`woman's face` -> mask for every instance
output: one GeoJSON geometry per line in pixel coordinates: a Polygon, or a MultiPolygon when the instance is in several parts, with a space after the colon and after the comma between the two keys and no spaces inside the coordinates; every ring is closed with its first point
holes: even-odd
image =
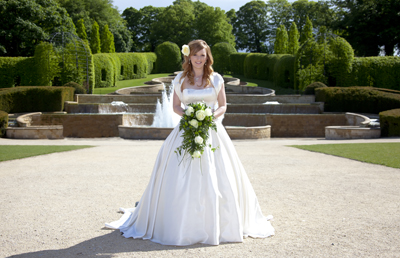
{"type": "Polygon", "coordinates": [[[203,49],[190,56],[190,60],[194,68],[203,68],[207,59],[207,54],[206,49],[203,49]]]}

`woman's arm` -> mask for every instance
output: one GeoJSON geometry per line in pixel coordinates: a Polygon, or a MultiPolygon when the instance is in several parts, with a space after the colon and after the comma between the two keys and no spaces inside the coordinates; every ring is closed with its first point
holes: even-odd
{"type": "Polygon", "coordinates": [[[227,108],[226,99],[225,88],[224,83],[223,83],[219,92],[217,100],[218,102],[218,106],[219,106],[216,111],[215,109],[214,116],[216,118],[217,118],[221,116],[225,113],[227,108]]]}
{"type": "Polygon", "coordinates": [[[173,102],[173,108],[174,112],[180,116],[183,116],[184,112],[183,108],[181,106],[181,102],[174,89],[173,102]]]}

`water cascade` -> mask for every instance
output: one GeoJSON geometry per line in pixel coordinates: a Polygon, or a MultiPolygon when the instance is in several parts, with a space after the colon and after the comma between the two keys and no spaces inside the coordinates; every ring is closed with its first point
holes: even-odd
{"type": "Polygon", "coordinates": [[[156,111],[155,113],[153,122],[152,127],[167,127],[172,128],[179,124],[180,118],[180,116],[176,114],[173,110],[173,98],[174,90],[172,85],[170,86],[168,90],[167,89],[163,83],[163,85],[164,91],[163,89],[161,101],[157,99],[156,111]]]}

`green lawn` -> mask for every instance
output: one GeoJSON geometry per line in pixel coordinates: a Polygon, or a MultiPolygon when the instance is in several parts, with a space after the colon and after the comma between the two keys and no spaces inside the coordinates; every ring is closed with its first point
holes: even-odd
{"type": "MultiPolygon", "coordinates": [[[[164,73],[160,74],[153,74],[147,75],[147,78],[128,80],[118,81],[116,87],[100,88],[94,88],[94,94],[106,94],[114,92],[119,89],[129,87],[139,86],[144,85],[144,82],[149,81],[155,78],[163,77],[167,77],[170,73],[164,73]]],[[[242,75],[223,75],[226,77],[233,77],[238,78],[242,81],[248,82],[248,86],[255,86],[273,89],[276,95],[283,95],[298,94],[296,90],[279,87],[274,85],[272,82],[264,80],[250,79],[246,78],[242,75]]]]}
{"type": "Polygon", "coordinates": [[[39,145],[35,146],[23,145],[0,145],[0,162],[3,161],[18,159],[35,156],[46,154],[75,150],[92,147],[94,146],[53,146],[39,145]]]}
{"type": "Polygon", "coordinates": [[[351,144],[332,144],[310,145],[294,145],[290,147],[295,147],[300,149],[323,153],[351,159],[369,163],[382,165],[395,168],[400,168],[400,143],[355,143],[351,144]]]}
{"type": "Polygon", "coordinates": [[[115,87],[101,88],[95,88],[94,90],[94,94],[106,94],[114,92],[119,89],[123,88],[146,85],[143,83],[149,81],[150,81],[155,78],[163,77],[167,77],[172,73],[163,73],[159,74],[153,74],[147,75],[147,77],[146,78],[127,80],[119,81],[117,82],[115,87]]]}

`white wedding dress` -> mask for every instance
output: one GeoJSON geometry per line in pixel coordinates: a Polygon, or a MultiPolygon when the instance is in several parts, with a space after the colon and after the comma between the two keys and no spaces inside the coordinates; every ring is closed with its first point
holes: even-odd
{"type": "MultiPolygon", "coordinates": [[[[242,242],[244,237],[265,238],[274,235],[274,229],[269,221],[273,216],[264,217],[262,213],[255,193],[236,152],[233,144],[221,122],[223,119],[217,119],[217,132],[211,129],[209,141],[213,147],[220,146],[214,153],[207,146],[201,158],[192,159],[186,155],[183,159],[174,152],[181,144],[182,139],[178,124],[167,138],[159,151],[149,183],[136,208],[126,209],[121,209],[125,214],[117,221],[107,223],[106,227],[120,230],[126,238],[135,238],[148,239],[154,242],[166,245],[177,245],[181,246],[199,243],[217,245],[222,242],[242,242]]],[[[216,107],[218,91],[223,85],[223,78],[215,72],[210,80],[214,86],[200,90],[186,89],[181,92],[180,73],[173,82],[174,90],[185,105],[195,102],[204,101],[211,107],[216,107]]]]}

